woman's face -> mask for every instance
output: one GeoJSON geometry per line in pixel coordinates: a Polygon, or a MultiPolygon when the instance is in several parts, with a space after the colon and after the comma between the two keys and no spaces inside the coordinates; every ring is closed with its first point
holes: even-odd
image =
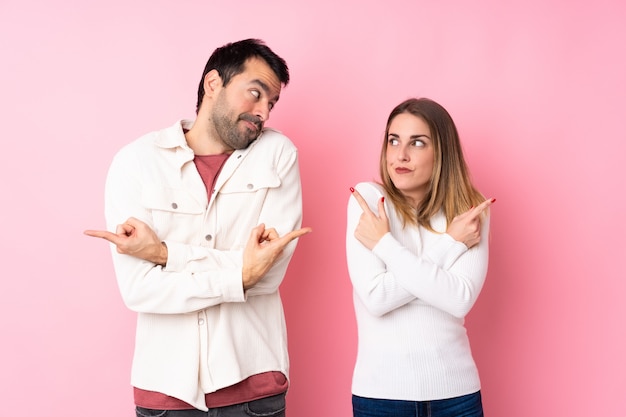
{"type": "Polygon", "coordinates": [[[389,175],[395,187],[417,207],[427,191],[429,186],[434,164],[434,150],[429,127],[424,120],[409,113],[402,113],[394,117],[389,127],[386,149],[386,162],[389,175]]]}

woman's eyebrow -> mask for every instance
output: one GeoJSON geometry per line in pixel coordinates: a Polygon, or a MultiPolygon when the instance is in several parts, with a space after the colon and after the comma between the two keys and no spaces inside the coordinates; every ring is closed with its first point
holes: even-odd
{"type": "MultiPolygon", "coordinates": [[[[412,135],[411,134],[410,139],[415,139],[423,137],[430,139],[431,139],[428,135],[422,134],[418,134],[420,135],[412,135]]],[[[399,135],[394,133],[389,133],[388,136],[393,136],[391,137],[399,138],[399,135]]]]}

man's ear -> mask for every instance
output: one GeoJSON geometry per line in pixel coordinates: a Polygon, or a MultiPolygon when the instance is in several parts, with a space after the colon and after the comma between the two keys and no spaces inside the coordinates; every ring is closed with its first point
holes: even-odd
{"type": "Polygon", "coordinates": [[[222,85],[222,79],[217,70],[213,69],[206,74],[204,78],[204,85],[205,95],[212,96],[222,85]]]}

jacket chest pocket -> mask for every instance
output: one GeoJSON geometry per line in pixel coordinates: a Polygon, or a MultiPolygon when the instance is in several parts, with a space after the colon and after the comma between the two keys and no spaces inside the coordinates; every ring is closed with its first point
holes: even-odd
{"type": "Polygon", "coordinates": [[[267,169],[263,170],[253,171],[252,175],[239,176],[235,175],[228,179],[220,189],[216,204],[218,212],[218,216],[236,216],[241,220],[245,220],[250,222],[255,225],[268,192],[279,188],[281,184],[281,179],[274,170],[267,169]]]}
{"type": "Polygon", "coordinates": [[[220,189],[220,193],[229,195],[243,193],[254,193],[265,189],[276,188],[280,186],[281,182],[280,178],[274,170],[270,169],[261,169],[259,170],[253,170],[253,175],[234,175],[227,180],[220,189]]]}
{"type": "Polygon", "coordinates": [[[194,230],[201,231],[203,218],[204,208],[202,204],[190,193],[186,190],[154,185],[145,187],[142,193],[142,202],[147,209],[151,211],[153,219],[153,227],[156,234],[162,239],[167,239],[181,241],[187,241],[189,238],[189,231],[194,230]]]}

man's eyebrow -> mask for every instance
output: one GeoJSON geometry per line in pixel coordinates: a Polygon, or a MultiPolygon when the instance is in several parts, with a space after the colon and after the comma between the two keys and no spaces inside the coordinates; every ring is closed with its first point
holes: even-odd
{"type": "MultiPolygon", "coordinates": [[[[254,79],[250,81],[252,82],[250,83],[257,84],[269,95],[270,93],[270,89],[268,85],[264,82],[258,79],[254,79]]],[[[278,101],[280,96],[278,95],[277,95],[272,99],[276,102],[278,101]]]]}

